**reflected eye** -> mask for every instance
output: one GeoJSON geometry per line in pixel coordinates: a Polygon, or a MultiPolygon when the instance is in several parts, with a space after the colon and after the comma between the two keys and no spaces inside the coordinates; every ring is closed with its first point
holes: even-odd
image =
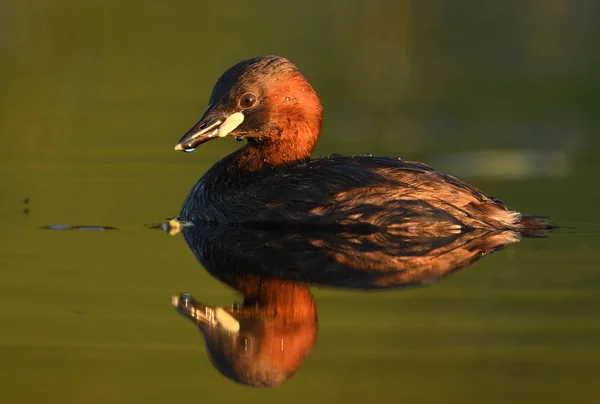
{"type": "Polygon", "coordinates": [[[245,109],[247,109],[253,107],[256,103],[257,99],[255,95],[255,94],[248,92],[250,93],[246,93],[241,97],[240,102],[240,106],[245,109]]]}

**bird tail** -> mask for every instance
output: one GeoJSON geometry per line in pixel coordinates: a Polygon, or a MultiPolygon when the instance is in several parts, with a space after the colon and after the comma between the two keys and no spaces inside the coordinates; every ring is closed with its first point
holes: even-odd
{"type": "Polygon", "coordinates": [[[546,217],[540,216],[522,216],[518,223],[520,230],[521,235],[524,237],[544,237],[550,230],[559,228],[546,217]]]}

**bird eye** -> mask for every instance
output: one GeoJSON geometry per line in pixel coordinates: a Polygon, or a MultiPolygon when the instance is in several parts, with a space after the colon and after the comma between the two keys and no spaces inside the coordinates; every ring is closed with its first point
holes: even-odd
{"type": "Polygon", "coordinates": [[[254,93],[246,93],[241,97],[240,102],[240,106],[243,108],[247,109],[253,107],[256,103],[257,99],[254,93]]]}

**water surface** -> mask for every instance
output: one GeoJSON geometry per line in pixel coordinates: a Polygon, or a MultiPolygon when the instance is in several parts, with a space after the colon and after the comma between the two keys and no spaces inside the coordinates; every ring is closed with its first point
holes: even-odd
{"type": "Polygon", "coordinates": [[[518,2],[502,5],[440,1],[426,6],[418,2],[307,2],[291,6],[278,2],[233,2],[227,5],[182,2],[5,2],[2,6],[0,121],[0,311],[0,382],[4,402],[174,402],[178,400],[223,403],[241,399],[251,402],[458,402],[467,403],[598,402],[596,381],[600,375],[600,218],[598,110],[599,101],[598,6],[593,2],[518,2]],[[282,54],[296,63],[321,95],[325,108],[323,136],[314,155],[375,153],[422,160],[443,171],[458,175],[522,212],[548,216],[565,227],[547,238],[522,240],[428,287],[378,292],[312,287],[320,325],[316,345],[295,376],[278,389],[262,390],[240,386],[217,373],[209,362],[199,333],[173,309],[170,296],[186,291],[214,306],[226,306],[240,296],[204,271],[182,238],[144,227],[176,215],[189,188],[209,166],[239,145],[231,139],[210,142],[191,154],[175,153],[171,147],[204,110],[212,84],[223,70],[241,59],[268,53],[282,54]],[[118,230],[50,231],[41,228],[48,225],[107,226],[118,230]]]}

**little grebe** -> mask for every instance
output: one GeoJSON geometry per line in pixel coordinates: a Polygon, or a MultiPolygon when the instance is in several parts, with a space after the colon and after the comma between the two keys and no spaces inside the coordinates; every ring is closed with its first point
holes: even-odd
{"type": "Polygon", "coordinates": [[[204,174],[189,193],[182,207],[179,218],[183,220],[225,223],[259,223],[350,226],[361,225],[403,231],[444,228],[459,231],[479,228],[484,229],[522,230],[549,228],[548,220],[542,218],[522,215],[507,208],[504,203],[451,176],[441,173],[422,163],[387,157],[333,155],[326,158],[311,159],[310,155],[320,135],[322,112],[319,96],[293,63],[282,57],[266,56],[242,61],[229,69],[219,78],[212,91],[208,107],[198,122],[177,143],[175,150],[191,151],[204,142],[221,137],[232,136],[239,140],[246,139],[247,144],[218,162],[204,174]]]}

